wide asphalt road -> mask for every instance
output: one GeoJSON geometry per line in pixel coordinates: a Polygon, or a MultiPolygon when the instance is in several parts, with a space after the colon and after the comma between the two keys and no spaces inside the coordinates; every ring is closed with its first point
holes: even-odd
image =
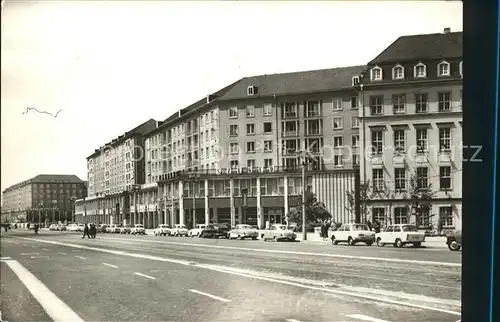
{"type": "Polygon", "coordinates": [[[460,320],[461,255],[446,249],[422,249],[367,246],[335,246],[328,244],[265,242],[103,234],[92,240],[82,239],[80,234],[42,231],[38,237],[24,230],[12,230],[1,235],[1,298],[0,308],[4,321],[48,321],[52,320],[109,321],[345,321],[454,321],[460,320]],[[57,304],[67,309],[58,309],[57,304]]]}

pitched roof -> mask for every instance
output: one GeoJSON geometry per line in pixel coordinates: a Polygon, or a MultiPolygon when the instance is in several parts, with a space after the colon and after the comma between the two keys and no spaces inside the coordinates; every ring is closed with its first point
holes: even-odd
{"type": "Polygon", "coordinates": [[[348,88],[352,88],[352,76],[358,76],[366,67],[364,66],[353,66],[349,67],[340,67],[336,68],[275,74],[246,77],[241,80],[225,94],[219,100],[227,100],[247,98],[247,87],[252,86],[257,86],[257,94],[252,96],[252,98],[265,97],[276,95],[286,95],[339,90],[348,88]]]}
{"type": "Polygon", "coordinates": [[[450,32],[448,33],[441,33],[417,35],[410,35],[400,37],[369,63],[368,65],[373,65],[406,61],[428,60],[432,59],[451,58],[463,57],[463,32],[450,32]]]}
{"type": "Polygon", "coordinates": [[[149,136],[174,123],[178,120],[188,115],[192,112],[197,111],[204,107],[212,104],[218,101],[223,94],[224,94],[239,82],[242,80],[238,80],[238,81],[231,84],[209,95],[213,95],[213,100],[210,101],[210,103],[207,103],[207,96],[186,107],[180,110],[180,117],[179,115],[179,111],[173,114],[163,121],[159,127],[155,128],[144,134],[144,136],[149,136]]]}
{"type": "Polygon", "coordinates": [[[74,175],[70,175],[48,174],[40,174],[42,175],[38,175],[31,179],[32,184],[33,183],[45,183],[54,181],[59,182],[63,181],[65,183],[83,183],[83,182],[78,176],[74,175]]]}

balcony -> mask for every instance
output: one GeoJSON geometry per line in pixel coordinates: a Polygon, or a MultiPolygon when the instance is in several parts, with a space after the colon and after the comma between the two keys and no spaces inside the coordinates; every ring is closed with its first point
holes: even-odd
{"type": "Polygon", "coordinates": [[[292,131],[283,131],[282,134],[283,137],[295,137],[299,136],[298,130],[294,130],[292,131]]]}
{"type": "Polygon", "coordinates": [[[294,119],[298,118],[298,113],[296,112],[289,112],[285,111],[283,115],[283,119],[294,119]]]}
{"type": "Polygon", "coordinates": [[[322,135],[322,131],[318,128],[316,129],[310,129],[308,130],[306,135],[309,136],[318,136],[322,135]]]}

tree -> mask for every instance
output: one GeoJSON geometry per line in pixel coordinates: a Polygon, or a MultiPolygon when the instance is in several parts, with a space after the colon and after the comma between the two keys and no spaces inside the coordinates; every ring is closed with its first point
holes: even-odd
{"type": "MultiPolygon", "coordinates": [[[[305,199],[306,211],[306,217],[307,225],[316,223],[319,221],[331,219],[332,216],[328,210],[323,202],[318,201],[314,193],[306,191],[305,199]]],[[[300,203],[296,209],[290,212],[288,222],[293,222],[297,224],[297,226],[302,226],[302,203],[300,203]]]]}
{"type": "Polygon", "coordinates": [[[385,203],[387,211],[384,212],[384,222],[385,226],[392,224],[393,203],[399,191],[391,189],[391,188],[384,184],[384,187],[381,189],[374,189],[374,191],[371,197],[372,199],[383,200],[385,201],[385,203]]]}
{"type": "MultiPolygon", "coordinates": [[[[360,206],[361,218],[368,218],[368,214],[369,212],[368,207],[368,203],[372,196],[372,189],[369,179],[365,182],[360,184],[360,206]]],[[[355,213],[355,189],[346,192],[348,204],[345,208],[354,215],[355,213]]]]}
{"type": "Polygon", "coordinates": [[[431,212],[432,206],[432,202],[433,198],[437,192],[432,190],[432,185],[426,177],[419,177],[415,171],[410,177],[408,190],[405,195],[405,198],[410,200],[410,210],[408,214],[408,222],[412,215],[415,216],[415,222],[417,227],[418,227],[424,214],[428,214],[429,218],[431,218],[434,216],[431,212]]]}

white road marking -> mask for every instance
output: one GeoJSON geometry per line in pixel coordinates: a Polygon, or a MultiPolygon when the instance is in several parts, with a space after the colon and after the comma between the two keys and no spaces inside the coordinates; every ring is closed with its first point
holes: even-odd
{"type": "Polygon", "coordinates": [[[19,237],[19,238],[51,244],[90,250],[118,255],[164,262],[180,264],[181,265],[201,268],[233,275],[262,280],[282,284],[294,286],[307,289],[334,294],[366,299],[378,302],[392,304],[405,307],[409,307],[426,310],[439,312],[461,316],[460,312],[424,305],[416,304],[410,301],[406,302],[382,298],[376,295],[367,295],[362,293],[351,291],[344,291],[322,287],[301,284],[299,283],[271,278],[245,273],[236,272],[227,268],[221,268],[210,265],[194,263],[190,261],[178,260],[157,256],[133,253],[102,248],[92,247],[47,240],[19,237]]]}
{"type": "Polygon", "coordinates": [[[62,255],[68,255],[64,252],[57,252],[62,255]]]}
{"type": "Polygon", "coordinates": [[[38,253],[21,253],[21,255],[25,256],[38,255],[40,254],[38,253]]]}
{"type": "Polygon", "coordinates": [[[151,276],[136,272],[133,273],[136,275],[141,276],[146,278],[155,280],[156,278],[151,276]]]}
{"type": "Polygon", "coordinates": [[[104,265],[115,268],[118,268],[118,266],[106,263],[101,263],[104,265]]]}
{"type": "Polygon", "coordinates": [[[74,257],[79,258],[83,260],[86,260],[86,258],[81,256],[76,256],[74,257]]]}
{"type": "Polygon", "coordinates": [[[40,258],[49,258],[49,256],[45,255],[41,255],[43,256],[30,256],[31,259],[40,258]]]}
{"type": "Polygon", "coordinates": [[[287,322],[301,322],[301,321],[294,319],[286,319],[287,322]]]}
{"type": "Polygon", "coordinates": [[[206,296],[211,298],[214,299],[224,302],[229,302],[232,300],[225,299],[221,297],[216,296],[211,294],[206,293],[196,290],[192,289],[189,289],[191,292],[206,296]]]}
{"type": "Polygon", "coordinates": [[[80,321],[84,322],[84,320],[80,317],[60,299],[53,293],[39,280],[30,272],[18,262],[14,260],[6,260],[5,262],[17,276],[43,308],[53,321],[69,321],[76,322],[80,321]]]}
{"type": "MultiPolygon", "coordinates": [[[[189,246],[199,247],[238,250],[259,252],[297,255],[301,255],[323,257],[353,259],[359,259],[363,260],[402,263],[410,264],[433,265],[438,266],[461,267],[461,263],[440,262],[434,261],[410,260],[405,259],[389,258],[372,257],[348,255],[334,254],[317,253],[293,251],[281,250],[260,249],[256,248],[247,248],[241,247],[212,245],[188,243],[175,242],[152,240],[133,239],[136,241],[152,243],[170,244],[174,245],[189,246]]],[[[103,239],[125,240],[123,238],[109,237],[103,237],[103,239]]]]}
{"type": "Polygon", "coordinates": [[[379,319],[364,315],[360,314],[352,314],[350,315],[345,315],[348,317],[357,319],[365,321],[378,322],[390,322],[388,321],[379,319]]]}
{"type": "MultiPolygon", "coordinates": [[[[0,257],[0,260],[9,260],[12,258],[10,257],[0,257]]],[[[1,318],[0,320],[1,322],[1,318]]]]}
{"type": "Polygon", "coordinates": [[[43,248],[41,249],[44,251],[49,251],[49,249],[43,248]]]}

